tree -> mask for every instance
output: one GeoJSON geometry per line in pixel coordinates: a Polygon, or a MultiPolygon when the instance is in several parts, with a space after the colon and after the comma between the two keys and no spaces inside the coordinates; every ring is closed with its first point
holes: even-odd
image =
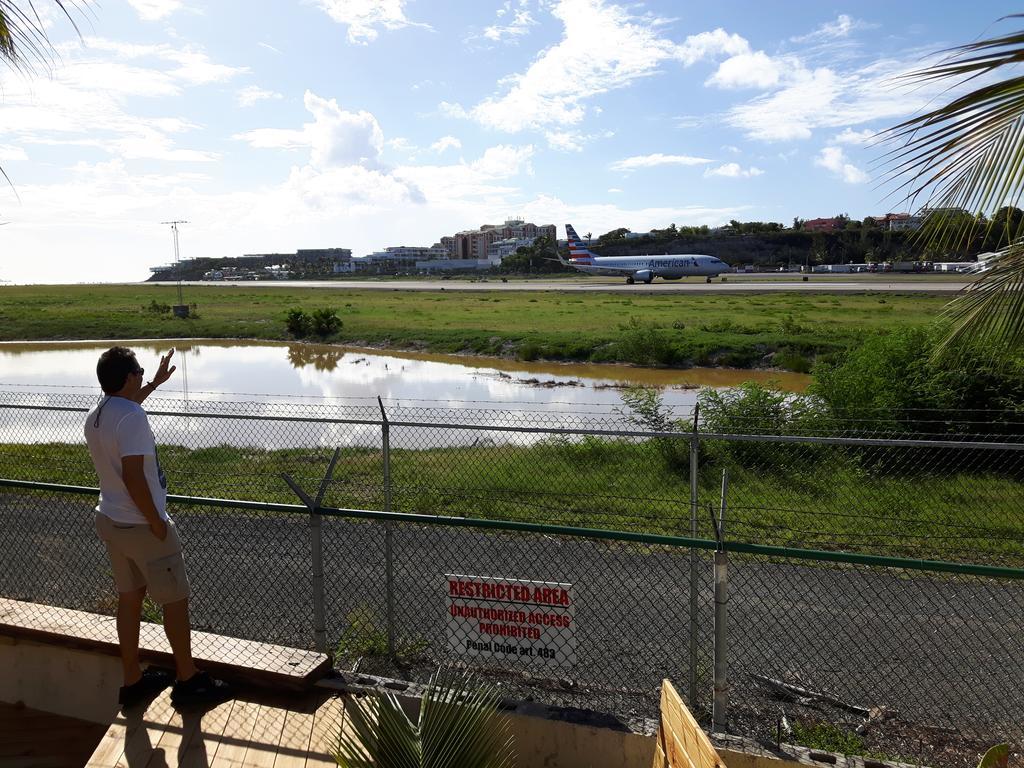
{"type": "Polygon", "coordinates": [[[599,236],[598,243],[606,243],[610,241],[620,240],[624,239],[626,234],[627,234],[631,231],[627,228],[618,228],[599,236]]]}
{"type": "MultiPolygon", "coordinates": [[[[904,194],[903,200],[911,205],[924,198],[930,213],[919,235],[938,245],[939,251],[961,251],[975,242],[982,226],[987,240],[995,225],[994,218],[986,225],[979,215],[946,215],[961,212],[979,214],[1021,199],[1024,186],[1024,76],[1014,73],[1002,79],[991,79],[995,73],[1010,70],[1024,59],[1024,30],[991,37],[951,49],[940,62],[905,76],[912,85],[937,84],[945,89],[980,82],[984,84],[946,103],[898,124],[883,133],[883,138],[898,145],[887,153],[888,170],[884,178],[904,194]]],[[[983,337],[995,343],[1000,354],[1017,355],[1024,343],[1024,222],[1005,217],[1007,245],[990,261],[980,279],[946,308],[953,325],[938,351],[956,350],[960,342],[983,337]]],[[[1019,13],[1005,19],[1023,18],[1019,13]]]]}
{"type": "MultiPolygon", "coordinates": [[[[38,69],[48,69],[53,60],[54,50],[47,34],[46,28],[32,1],[28,0],[18,3],[13,0],[0,0],[0,61],[14,69],[26,73],[30,73],[38,69]]],[[[77,33],[78,29],[69,11],[69,6],[74,4],[77,0],[52,0],[69,20],[77,33]]],[[[9,181],[6,173],[0,166],[0,174],[9,181]]]]}

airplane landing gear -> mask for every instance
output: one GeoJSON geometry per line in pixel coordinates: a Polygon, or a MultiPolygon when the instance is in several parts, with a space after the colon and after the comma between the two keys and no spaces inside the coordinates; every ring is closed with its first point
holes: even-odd
{"type": "Polygon", "coordinates": [[[712,284],[712,279],[709,275],[706,279],[706,283],[710,284],[711,282],[712,284]]]}
{"type": "Polygon", "coordinates": [[[635,283],[634,278],[630,277],[626,277],[626,283],[630,285],[634,284],[635,283]]]}
{"type": "Polygon", "coordinates": [[[648,285],[650,285],[653,281],[653,277],[652,277],[644,280],[644,283],[648,285]]]}

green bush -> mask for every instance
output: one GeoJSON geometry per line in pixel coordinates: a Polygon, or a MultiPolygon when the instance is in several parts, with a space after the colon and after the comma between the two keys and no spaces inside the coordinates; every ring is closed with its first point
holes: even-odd
{"type": "Polygon", "coordinates": [[[524,342],[517,347],[516,353],[517,359],[528,362],[536,360],[540,357],[541,348],[540,345],[534,342],[524,342]]]}
{"type": "Polygon", "coordinates": [[[806,356],[798,350],[787,347],[776,352],[773,358],[773,363],[775,367],[799,373],[809,373],[812,368],[812,361],[806,356]]]}
{"type": "Polygon", "coordinates": [[[342,327],[342,321],[337,315],[337,310],[324,308],[315,310],[311,315],[299,308],[292,308],[287,311],[286,320],[286,326],[290,334],[296,338],[304,338],[315,336],[322,339],[335,335],[342,327]]]}
{"type": "MultiPolygon", "coordinates": [[[[749,435],[791,435],[828,433],[829,417],[823,403],[813,397],[784,393],[754,382],[748,382],[729,390],[703,389],[698,395],[700,431],[722,434],[749,435]]],[[[708,456],[747,467],[784,467],[792,471],[807,463],[816,464],[829,449],[825,446],[818,446],[750,441],[711,441],[706,442],[708,456]]]]}
{"type": "MultiPolygon", "coordinates": [[[[691,421],[676,419],[672,413],[664,404],[661,391],[654,388],[635,386],[624,389],[620,395],[627,410],[623,413],[630,421],[641,429],[656,432],[685,432],[691,429],[691,421]]],[[[684,435],[680,438],[666,437],[655,438],[655,444],[668,469],[674,472],[682,472],[687,470],[689,465],[689,442],[684,435]]]]}
{"type": "Polygon", "coordinates": [[[322,308],[314,311],[312,315],[312,326],[314,334],[323,338],[336,334],[342,327],[342,321],[337,315],[337,309],[332,309],[322,308]]]}
{"type": "Polygon", "coordinates": [[[296,338],[304,338],[310,335],[312,328],[312,320],[301,308],[292,308],[287,311],[286,320],[286,326],[289,333],[296,338]]]}
{"type": "Polygon", "coordinates": [[[151,300],[150,304],[142,307],[143,311],[159,315],[167,314],[171,312],[171,306],[163,303],[159,303],[155,300],[151,300]]]}
{"type": "Polygon", "coordinates": [[[1010,361],[1001,361],[984,346],[979,344],[961,346],[953,356],[936,357],[934,353],[942,332],[941,326],[919,328],[903,328],[886,335],[872,337],[837,361],[816,363],[810,392],[823,399],[837,416],[872,423],[873,429],[934,434],[1024,434],[1024,355],[1010,361]]]}
{"type": "Polygon", "coordinates": [[[670,334],[664,329],[654,324],[643,322],[636,317],[631,317],[629,323],[621,327],[622,333],[618,343],[620,358],[637,365],[648,366],[668,366],[676,361],[676,351],[670,334]]]}
{"type": "Polygon", "coordinates": [[[796,720],[793,725],[792,732],[795,743],[813,750],[837,753],[845,755],[859,755],[864,754],[865,746],[862,738],[855,733],[831,724],[822,722],[811,724],[806,724],[796,720]]]}

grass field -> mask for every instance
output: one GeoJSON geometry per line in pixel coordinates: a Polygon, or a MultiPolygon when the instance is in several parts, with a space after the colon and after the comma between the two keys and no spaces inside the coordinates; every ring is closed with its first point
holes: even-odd
{"type": "Polygon", "coordinates": [[[0,340],[32,340],[146,338],[250,338],[274,340],[288,339],[284,318],[287,308],[336,308],[344,326],[332,342],[535,359],[625,362],[646,365],[727,365],[739,367],[774,367],[805,372],[814,356],[842,351],[858,344],[867,335],[903,325],[923,324],[936,317],[948,298],[916,294],[869,294],[635,295],[609,293],[393,291],[215,285],[186,287],[185,301],[195,304],[195,316],[181,321],[162,308],[176,302],[176,288],[142,284],[135,286],[0,286],[0,340]]]}
{"type": "MultiPolygon", "coordinates": [[[[873,469],[839,449],[778,446],[762,456],[735,461],[709,454],[701,459],[700,504],[718,506],[722,466],[730,466],[728,536],[735,541],[1024,567],[1024,517],[1021,513],[1022,485],[1019,478],[1005,472],[949,468],[907,473],[873,469]]],[[[391,450],[394,511],[520,521],[689,536],[688,467],[667,464],[656,442],[590,439],[576,442],[554,440],[531,446],[450,447],[426,450],[391,450]]],[[[286,471],[307,489],[316,489],[331,456],[327,449],[265,450],[225,447],[191,450],[178,446],[161,446],[161,459],[175,494],[299,504],[280,476],[286,471]]],[[[97,482],[84,445],[0,445],[0,477],[94,486],[97,482]]],[[[382,509],[385,501],[381,452],[371,449],[347,449],[343,454],[324,503],[339,507],[382,509]]],[[[713,539],[709,520],[701,514],[701,536],[713,539]]]]}

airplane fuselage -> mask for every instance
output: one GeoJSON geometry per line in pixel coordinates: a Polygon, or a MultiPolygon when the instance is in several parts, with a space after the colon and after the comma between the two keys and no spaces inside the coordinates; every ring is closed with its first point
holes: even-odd
{"type": "Polygon", "coordinates": [[[578,270],[591,274],[624,276],[635,275],[638,280],[644,280],[648,276],[672,280],[690,276],[714,277],[720,274],[728,268],[716,258],[703,255],[680,254],[676,255],[628,257],[594,257],[579,259],[571,259],[569,263],[578,270]]]}
{"type": "Polygon", "coordinates": [[[680,279],[689,276],[701,276],[709,279],[729,270],[727,265],[716,257],[702,254],[648,255],[613,257],[599,257],[584,246],[571,224],[566,224],[567,239],[570,258],[567,262],[559,255],[558,260],[582,272],[599,275],[615,275],[624,277],[628,283],[642,282],[650,284],[656,276],[668,280],[680,279]]]}

